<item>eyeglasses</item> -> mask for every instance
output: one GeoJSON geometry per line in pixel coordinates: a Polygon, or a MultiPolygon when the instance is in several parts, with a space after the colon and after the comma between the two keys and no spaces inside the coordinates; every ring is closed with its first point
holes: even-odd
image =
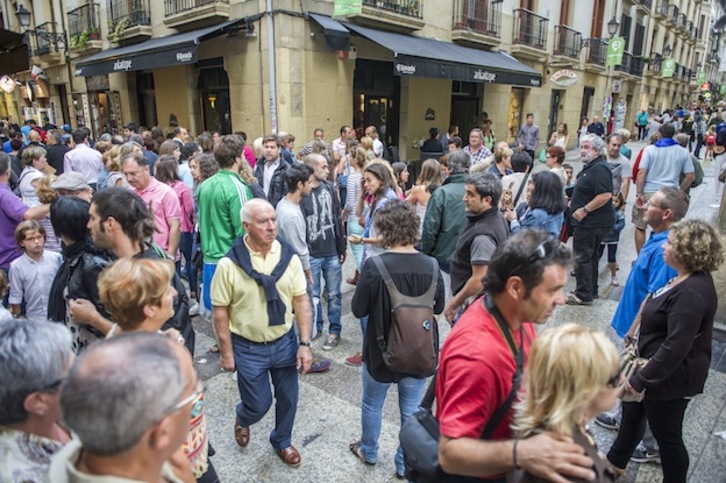
{"type": "Polygon", "coordinates": [[[550,239],[537,246],[532,254],[528,256],[524,262],[517,265],[511,270],[506,278],[513,276],[524,267],[533,263],[550,257],[555,250],[561,243],[555,239],[550,239]]]}
{"type": "Polygon", "coordinates": [[[156,419],[157,422],[159,422],[170,415],[180,410],[200,397],[205,391],[204,383],[198,379],[193,393],[187,397],[181,400],[169,409],[162,412],[161,416],[156,419]]]}
{"type": "Polygon", "coordinates": [[[660,205],[658,205],[654,204],[651,200],[647,200],[646,203],[646,205],[652,206],[659,209],[663,209],[664,208],[660,205]]]}

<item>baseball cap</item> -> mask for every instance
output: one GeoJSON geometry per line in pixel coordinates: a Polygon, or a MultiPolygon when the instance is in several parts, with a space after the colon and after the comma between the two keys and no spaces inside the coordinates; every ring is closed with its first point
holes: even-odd
{"type": "Polygon", "coordinates": [[[71,133],[72,131],[71,125],[65,124],[63,125],[62,126],[62,130],[67,133],[71,133]]]}
{"type": "Polygon", "coordinates": [[[70,171],[72,172],[65,172],[59,176],[56,180],[51,183],[51,187],[55,190],[80,191],[87,189],[91,189],[85,178],[81,173],[70,171]]]}

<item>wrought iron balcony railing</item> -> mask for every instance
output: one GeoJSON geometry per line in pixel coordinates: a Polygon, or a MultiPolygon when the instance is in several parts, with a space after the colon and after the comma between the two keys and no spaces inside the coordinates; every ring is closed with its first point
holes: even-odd
{"type": "Polygon", "coordinates": [[[514,9],[514,36],[513,43],[525,45],[542,50],[547,50],[547,34],[549,21],[546,17],[540,16],[526,9],[514,9]]]}
{"type": "Polygon", "coordinates": [[[555,26],[555,45],[554,54],[574,58],[578,58],[581,50],[582,50],[582,34],[579,32],[569,27],[562,25],[555,26]]]}
{"type": "MultiPolygon", "coordinates": [[[[416,18],[422,18],[422,0],[363,0],[363,5],[373,7],[416,18]]],[[[208,3],[212,3],[208,0],[201,0],[201,2],[208,3]]],[[[195,1],[193,0],[183,0],[192,3],[195,1]]]]}
{"type": "Polygon", "coordinates": [[[108,0],[109,31],[118,30],[120,25],[122,30],[128,27],[151,24],[151,19],[150,0],[108,0]]]}
{"type": "Polygon", "coordinates": [[[661,54],[654,54],[651,59],[648,66],[650,72],[658,73],[662,70],[661,69],[663,58],[661,54]]]}
{"type": "Polygon", "coordinates": [[[679,12],[679,8],[675,5],[669,5],[668,10],[668,14],[666,15],[673,23],[677,25],[678,23],[679,12]]]}
{"type": "Polygon", "coordinates": [[[649,10],[652,8],[652,0],[637,0],[637,4],[641,5],[645,7],[649,10]]]}
{"type": "Polygon", "coordinates": [[[196,8],[216,3],[229,3],[229,0],[165,0],[165,14],[167,17],[175,14],[192,10],[196,8]]]}
{"type": "Polygon", "coordinates": [[[483,0],[455,0],[453,30],[471,30],[472,32],[493,37],[500,38],[501,32],[502,4],[504,0],[495,0],[491,1],[483,0]]]}
{"type": "Polygon", "coordinates": [[[80,7],[68,11],[67,14],[69,23],[68,26],[68,33],[71,38],[83,36],[91,40],[100,39],[100,29],[99,4],[95,3],[89,3],[80,7]]]}
{"type": "Polygon", "coordinates": [[[585,41],[588,47],[588,51],[586,59],[586,63],[605,66],[608,44],[608,39],[602,38],[590,38],[585,41]]]}
{"type": "Polygon", "coordinates": [[[665,18],[667,18],[669,14],[668,15],[669,9],[669,4],[668,0],[663,0],[657,8],[657,13],[661,15],[665,18]]]}

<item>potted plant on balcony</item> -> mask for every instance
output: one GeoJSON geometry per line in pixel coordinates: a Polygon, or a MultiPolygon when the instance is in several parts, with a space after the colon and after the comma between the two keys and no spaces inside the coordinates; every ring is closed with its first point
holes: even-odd
{"type": "Polygon", "coordinates": [[[100,38],[100,29],[97,27],[90,27],[84,30],[88,30],[89,34],[89,39],[92,40],[99,40],[100,38]]]}
{"type": "Polygon", "coordinates": [[[128,27],[129,23],[128,18],[124,18],[115,22],[112,18],[108,20],[109,30],[109,34],[108,39],[110,43],[117,44],[122,40],[123,35],[123,31],[128,27]]]}

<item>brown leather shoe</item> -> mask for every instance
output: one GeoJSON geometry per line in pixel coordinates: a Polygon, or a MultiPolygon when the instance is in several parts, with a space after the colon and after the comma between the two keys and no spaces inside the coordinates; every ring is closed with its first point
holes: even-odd
{"type": "Polygon", "coordinates": [[[238,445],[243,448],[247,447],[249,443],[250,437],[250,427],[243,427],[239,425],[237,421],[235,421],[234,429],[235,439],[238,445]]]}
{"type": "Polygon", "coordinates": [[[280,457],[285,464],[291,467],[298,467],[301,463],[301,457],[298,451],[293,445],[289,447],[281,450],[276,450],[277,455],[280,457]]]}

